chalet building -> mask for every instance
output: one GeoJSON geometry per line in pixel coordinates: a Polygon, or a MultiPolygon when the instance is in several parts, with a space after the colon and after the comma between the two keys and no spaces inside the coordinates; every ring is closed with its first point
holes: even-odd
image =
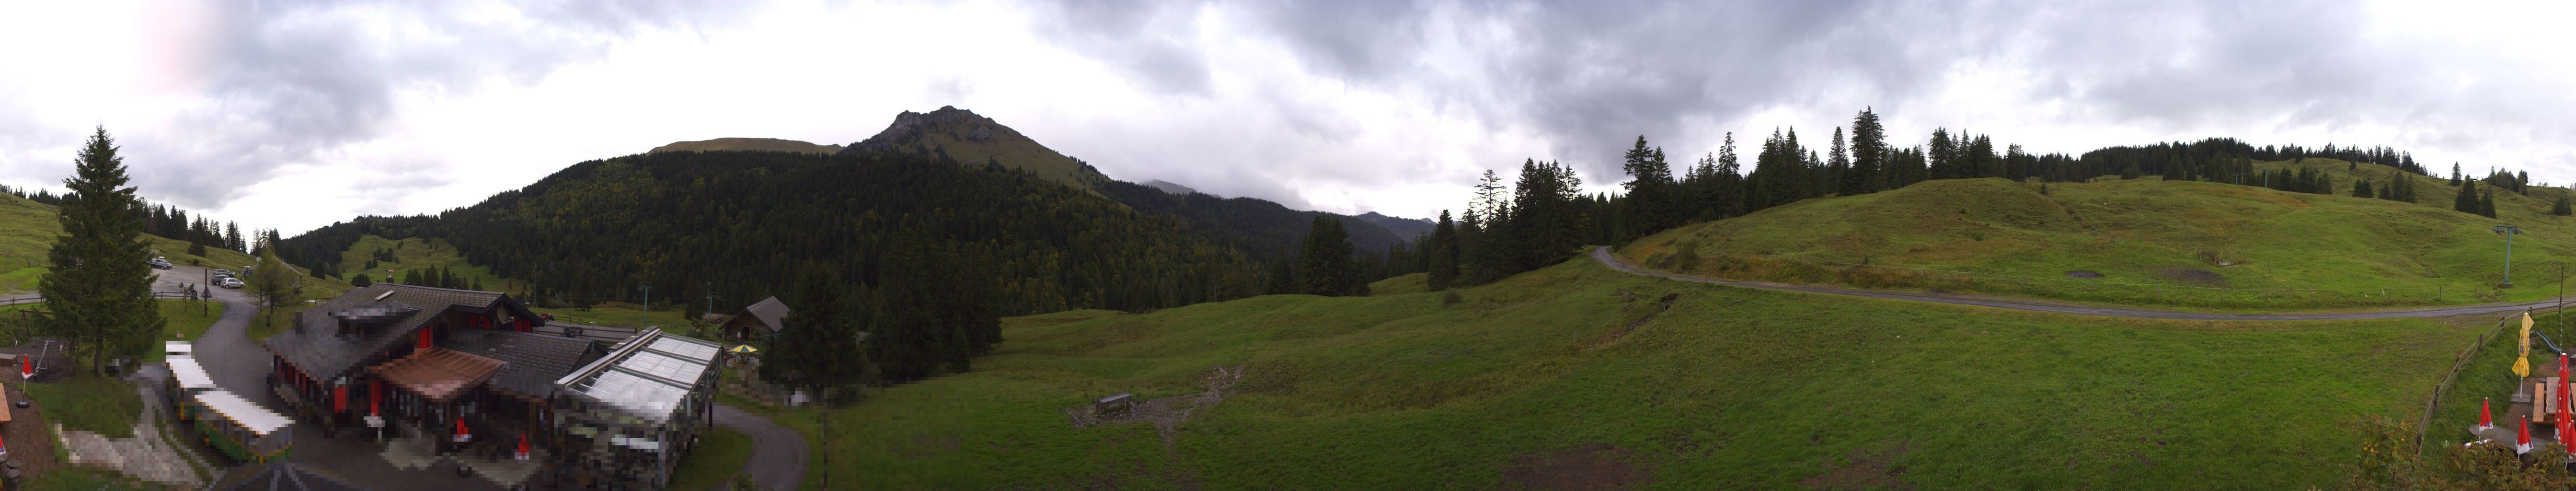
{"type": "Polygon", "coordinates": [[[747,307],[721,325],[723,334],[730,339],[741,341],[748,341],[772,335],[783,329],[783,318],[790,313],[790,309],[776,297],[772,296],[747,307]]]}
{"type": "Polygon", "coordinates": [[[554,334],[539,333],[548,320],[503,293],[377,283],[312,306],[297,316],[292,329],[261,341],[273,353],[272,387],[299,420],[319,423],[327,433],[382,429],[387,436],[429,437],[439,442],[439,451],[481,455],[509,455],[522,440],[564,472],[584,474],[582,481],[661,483],[668,474],[600,474],[637,471],[581,460],[597,457],[642,461],[640,452],[652,453],[654,465],[687,447],[661,443],[691,440],[710,411],[714,361],[722,345],[648,330],[614,344],[557,327],[554,334]],[[617,445],[632,452],[594,452],[593,448],[617,445]]]}

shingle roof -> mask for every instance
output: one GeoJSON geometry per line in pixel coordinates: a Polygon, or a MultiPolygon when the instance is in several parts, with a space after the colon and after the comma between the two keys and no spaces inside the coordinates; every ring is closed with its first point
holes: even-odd
{"type": "Polygon", "coordinates": [[[783,329],[783,318],[790,314],[791,310],[774,295],[745,308],[742,315],[750,315],[761,322],[769,331],[776,332],[783,329]]]}
{"type": "Polygon", "coordinates": [[[497,359],[508,363],[488,383],[494,389],[528,397],[543,398],[551,395],[552,382],[605,354],[595,341],[583,339],[499,330],[463,329],[451,333],[450,337],[438,343],[441,348],[497,359]]]}
{"type": "Polygon", "coordinates": [[[251,470],[240,471],[248,476],[231,482],[230,486],[219,488],[228,491],[364,491],[364,489],[300,463],[273,463],[251,470]]]}
{"type": "Polygon", "coordinates": [[[352,290],[334,299],[317,304],[297,316],[294,328],[260,341],[271,351],[302,370],[317,377],[332,377],[353,369],[358,362],[409,338],[420,327],[452,307],[475,309],[489,308],[504,297],[502,293],[425,287],[385,283],[377,283],[352,290]],[[360,308],[374,308],[378,304],[417,308],[417,312],[392,314],[400,318],[380,326],[367,326],[343,333],[331,312],[360,308]]]}

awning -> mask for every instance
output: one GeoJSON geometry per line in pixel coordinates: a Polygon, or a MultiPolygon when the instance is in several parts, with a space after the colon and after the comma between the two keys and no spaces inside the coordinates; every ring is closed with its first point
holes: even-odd
{"type": "Polygon", "coordinates": [[[389,383],[434,401],[445,401],[489,380],[506,362],[462,352],[431,347],[401,359],[368,368],[369,372],[374,373],[389,383]]]}

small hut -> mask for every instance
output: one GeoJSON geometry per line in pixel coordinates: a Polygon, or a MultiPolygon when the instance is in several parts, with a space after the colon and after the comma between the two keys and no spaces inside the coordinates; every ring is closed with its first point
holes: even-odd
{"type": "Polygon", "coordinates": [[[783,318],[790,314],[790,309],[776,297],[772,296],[747,307],[721,325],[721,330],[727,338],[739,341],[748,341],[774,334],[783,329],[783,318]]]}

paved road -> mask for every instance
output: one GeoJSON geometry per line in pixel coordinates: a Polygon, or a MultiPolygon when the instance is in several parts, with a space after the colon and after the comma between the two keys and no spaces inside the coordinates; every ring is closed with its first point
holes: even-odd
{"type": "Polygon", "coordinates": [[[1622,272],[1737,287],[1977,306],[2069,314],[2121,317],[2195,320],[2272,321],[2446,317],[2464,315],[2495,314],[2556,306],[2556,301],[2508,303],[2348,312],[2321,312],[2274,314],[2230,314],[2174,311],[2120,307],[2112,307],[1945,294],[1856,289],[1814,285],[1730,280],[1649,270],[1626,263],[1610,254],[1608,246],[1592,250],[1591,256],[1603,265],[1622,272]]]}
{"type": "Polygon", "coordinates": [[[717,404],[712,415],[716,425],[744,433],[754,440],[754,448],[743,469],[760,488],[775,491],[788,491],[798,489],[804,476],[808,463],[809,446],[803,436],[770,420],[727,405],[717,404]]]}
{"type": "MultiPolygon", "coordinates": [[[[258,308],[243,291],[209,287],[214,298],[225,306],[225,311],[194,344],[195,356],[217,385],[228,391],[281,410],[285,407],[268,388],[266,379],[272,367],[268,350],[247,337],[247,329],[254,320],[258,308]]],[[[179,266],[162,271],[155,285],[155,291],[171,291],[179,289],[181,284],[196,285],[203,284],[204,268],[179,266]]]]}

